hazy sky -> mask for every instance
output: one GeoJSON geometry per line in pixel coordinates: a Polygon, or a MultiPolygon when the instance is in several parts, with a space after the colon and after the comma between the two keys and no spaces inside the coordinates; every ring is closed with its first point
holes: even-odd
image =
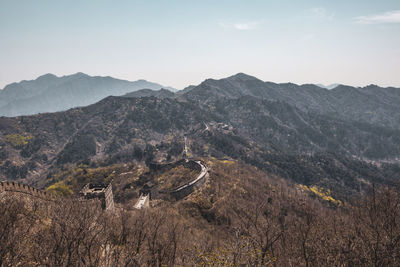
{"type": "Polygon", "coordinates": [[[0,88],[9,83],[26,79],[33,79],[45,73],[64,75],[81,72],[93,75],[111,76],[130,80],[145,79],[180,89],[190,84],[197,84],[207,78],[220,78],[243,72],[265,80],[277,82],[312,83],[341,83],[362,86],[373,83],[384,86],[400,86],[400,0],[303,0],[284,1],[230,0],[223,1],[211,0],[113,1],[94,0],[66,1],[50,0],[0,0],[0,88]]]}

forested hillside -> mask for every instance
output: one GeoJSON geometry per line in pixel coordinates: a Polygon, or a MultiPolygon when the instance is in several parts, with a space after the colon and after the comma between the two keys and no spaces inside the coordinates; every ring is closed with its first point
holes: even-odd
{"type": "Polygon", "coordinates": [[[328,190],[315,195],[315,189],[289,183],[272,175],[267,175],[251,166],[232,161],[210,159],[205,162],[210,168],[210,176],[204,187],[183,200],[176,202],[161,202],[146,210],[133,210],[130,202],[120,205],[118,213],[103,212],[92,204],[65,198],[51,202],[44,202],[38,199],[29,200],[15,195],[2,194],[0,200],[0,223],[2,227],[0,247],[0,264],[8,266],[36,264],[54,266],[292,266],[396,266],[400,264],[399,243],[400,194],[386,187],[369,190],[351,205],[343,204],[331,197],[328,190]]]}
{"type": "Polygon", "coordinates": [[[253,92],[268,90],[256,86],[264,83],[252,77],[241,74],[214,83],[218,84],[237,82],[241,85],[234,90],[235,86],[229,87],[230,95],[217,96],[226,89],[203,87],[209,80],[181,95],[171,96],[172,92],[160,97],[143,97],[137,96],[109,97],[95,104],[62,112],[10,118],[0,118],[0,131],[1,153],[0,173],[4,179],[23,181],[43,187],[47,179],[61,168],[83,164],[94,166],[121,163],[147,164],[153,161],[171,161],[182,156],[184,134],[188,137],[192,156],[231,158],[240,160],[299,183],[326,187],[342,198],[350,198],[373,183],[395,185],[400,174],[392,171],[398,168],[396,163],[400,155],[400,130],[362,121],[348,120],[341,116],[324,113],[316,113],[280,100],[263,99],[253,92]],[[201,93],[208,99],[200,99],[201,93]],[[208,89],[214,94],[208,94],[208,89]]]}
{"type": "Polygon", "coordinates": [[[36,199],[18,192],[0,192],[0,223],[3,233],[0,237],[0,265],[9,266],[33,263],[51,266],[335,266],[397,266],[400,261],[399,249],[400,131],[398,124],[396,96],[399,89],[370,87],[354,88],[339,86],[329,91],[313,85],[274,84],[263,82],[250,76],[240,74],[221,80],[207,80],[197,86],[191,86],[178,94],[165,90],[139,90],[120,97],[109,96],[94,104],[61,112],[6,118],[0,117],[0,180],[16,181],[37,187],[55,196],[49,200],[36,199]],[[79,193],[87,183],[112,185],[115,211],[102,211],[97,201],[84,201],[79,193]],[[189,185],[200,171],[184,165],[196,161],[202,162],[202,183],[175,199],[170,192],[189,185]],[[138,210],[136,204],[142,197],[149,207],[138,210]]]}

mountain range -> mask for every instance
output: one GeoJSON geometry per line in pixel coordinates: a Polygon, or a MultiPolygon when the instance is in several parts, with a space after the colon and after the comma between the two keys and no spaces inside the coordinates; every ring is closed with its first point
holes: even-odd
{"type": "Polygon", "coordinates": [[[164,89],[152,89],[139,90],[120,96],[109,96],[94,104],[61,112],[11,118],[0,117],[0,178],[23,181],[43,188],[56,182],[54,175],[60,171],[82,165],[88,165],[93,167],[132,162],[139,165],[178,159],[182,156],[185,136],[192,156],[236,159],[286,179],[310,186],[315,185],[330,189],[337,196],[344,198],[357,194],[361,188],[375,183],[395,185],[400,178],[398,162],[400,157],[399,101],[400,89],[371,86],[357,88],[341,85],[331,90],[323,89],[315,85],[278,84],[264,81],[242,73],[220,80],[208,79],[200,84],[175,93],[164,89]]]}
{"type": "Polygon", "coordinates": [[[241,73],[219,80],[208,79],[187,93],[187,97],[204,102],[208,102],[218,98],[237,98],[245,95],[272,101],[282,101],[300,109],[305,112],[325,114],[353,121],[361,121],[367,123],[372,123],[391,128],[400,128],[400,89],[392,87],[383,88],[375,85],[371,85],[364,87],[355,87],[340,85],[331,90],[324,89],[312,84],[297,85],[290,83],[278,84],[270,82],[265,82],[251,76],[241,73]]]}
{"type": "MultiPolygon", "coordinates": [[[[83,73],[78,73],[71,75],[58,77],[52,74],[46,74],[37,78],[36,80],[26,81],[22,81],[18,83],[13,83],[6,86],[0,92],[0,116],[11,116],[29,115],[46,112],[53,112],[66,110],[70,108],[92,104],[110,95],[121,95],[142,89],[152,89],[157,90],[165,87],[164,86],[144,80],[140,80],[132,82],[108,77],[90,76],[83,73]]],[[[166,87],[169,89],[175,91],[172,87],[166,87]]]]}

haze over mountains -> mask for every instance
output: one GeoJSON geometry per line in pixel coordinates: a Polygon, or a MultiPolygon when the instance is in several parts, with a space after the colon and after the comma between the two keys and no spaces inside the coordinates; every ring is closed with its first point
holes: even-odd
{"type": "Polygon", "coordinates": [[[162,88],[163,89],[155,90],[147,89],[143,89],[125,94],[124,97],[130,97],[134,98],[147,97],[153,96],[159,98],[174,98],[175,96],[176,95],[172,92],[166,89],[162,88]]]}
{"type": "Polygon", "coordinates": [[[91,76],[81,73],[60,77],[50,74],[42,75],[35,80],[9,84],[0,93],[0,116],[11,116],[29,115],[46,112],[53,112],[66,110],[70,108],[90,105],[110,95],[116,96],[137,97],[153,96],[165,98],[174,98],[183,96],[207,102],[220,98],[235,98],[246,95],[273,101],[283,101],[306,112],[315,112],[337,116],[347,119],[364,121],[368,123],[372,122],[379,125],[397,128],[400,124],[400,113],[398,104],[400,100],[400,90],[390,87],[384,88],[374,85],[361,88],[337,84],[324,88],[319,85],[308,84],[300,85],[289,83],[281,83],[265,82],[246,74],[240,73],[227,78],[218,80],[208,79],[196,86],[192,85],[180,91],[154,83],[142,80],[132,82],[108,77],[91,76]]]}
{"type": "MultiPolygon", "coordinates": [[[[312,84],[301,85],[266,82],[245,74],[241,73],[221,80],[208,79],[197,86],[192,86],[176,93],[163,89],[159,85],[141,81],[131,83],[110,78],[92,77],[81,74],[59,78],[47,75],[35,81],[12,85],[24,90],[43,88],[70,88],[68,97],[80,102],[81,91],[72,87],[85,89],[86,102],[92,99],[89,92],[109,92],[108,88],[112,86],[113,91],[122,94],[127,90],[135,91],[118,97],[108,97],[94,104],[61,112],[11,118],[0,118],[0,174],[3,178],[20,180],[43,186],[51,184],[53,173],[63,167],[81,163],[106,165],[122,162],[148,163],[154,160],[178,159],[182,152],[184,134],[189,139],[191,152],[195,156],[239,159],[247,163],[277,174],[282,177],[307,185],[318,185],[331,190],[342,197],[357,192],[360,182],[394,184],[399,175],[392,165],[370,166],[364,161],[385,162],[397,162],[400,157],[400,89],[371,86],[357,88],[341,85],[331,90],[324,89],[312,84]],[[142,86],[152,86],[153,89],[137,89],[142,86]]],[[[33,96],[19,101],[31,101],[39,96],[33,96]]],[[[47,89],[41,94],[48,94],[51,89],[47,89]]],[[[2,93],[11,93],[11,87],[2,93]]]]}
{"type": "Polygon", "coordinates": [[[245,1],[241,0],[219,1],[30,1],[0,0],[0,216],[0,266],[127,267],[237,267],[400,267],[400,0],[362,1],[245,1]]]}
{"type": "Polygon", "coordinates": [[[262,99],[274,101],[283,101],[302,110],[303,111],[330,115],[356,121],[362,121],[368,123],[375,123],[379,125],[397,128],[400,127],[400,89],[391,87],[384,88],[374,85],[370,85],[363,88],[340,85],[331,90],[322,89],[318,86],[311,84],[298,85],[290,83],[278,84],[270,82],[265,82],[251,76],[241,73],[221,80],[208,79],[188,92],[187,96],[193,99],[207,102],[222,97],[231,99],[246,95],[262,99]]]}
{"type": "MultiPolygon", "coordinates": [[[[27,81],[23,81],[5,86],[0,92],[0,116],[10,116],[28,115],[46,112],[52,112],[65,110],[73,107],[84,106],[94,103],[110,95],[121,95],[142,89],[151,89],[158,90],[165,87],[156,83],[140,80],[132,82],[108,77],[90,76],[83,73],[76,73],[76,74],[59,77],[52,74],[46,74],[37,78],[36,80],[27,81]]],[[[167,87],[171,90],[175,89],[167,87]]]]}
{"type": "MultiPolygon", "coordinates": [[[[107,77],[90,77],[82,74],[57,78],[48,74],[33,81],[10,85],[2,94],[15,99],[12,105],[20,112],[36,99],[48,95],[39,105],[49,105],[53,109],[68,108],[60,99],[59,92],[69,105],[94,101],[93,96],[107,95],[111,91],[121,96],[108,96],[92,104],[63,111],[18,117],[0,117],[0,180],[15,181],[46,190],[60,199],[43,203],[43,209],[37,209],[42,200],[28,196],[20,206],[10,205],[10,198],[0,198],[0,222],[21,235],[20,240],[27,239],[18,249],[14,249],[15,238],[9,238],[1,250],[23,251],[27,263],[43,262],[45,266],[51,256],[43,256],[42,251],[53,255],[56,244],[76,244],[76,258],[83,259],[80,251],[91,253],[94,239],[99,248],[98,259],[111,258],[109,266],[131,265],[131,255],[139,255],[138,260],[146,256],[148,260],[133,266],[155,266],[152,261],[157,258],[153,252],[171,248],[171,261],[159,260],[169,267],[178,262],[183,266],[239,266],[235,260],[231,265],[211,255],[235,255],[248,245],[249,250],[243,254],[243,266],[268,266],[261,262],[272,254],[271,265],[288,266],[304,257],[313,266],[375,265],[365,255],[373,255],[370,244],[378,241],[387,246],[379,250],[384,263],[378,266],[398,266],[390,253],[400,262],[398,241],[394,246],[388,229],[399,238],[399,205],[400,196],[400,88],[383,88],[373,85],[361,88],[340,85],[330,90],[312,84],[298,85],[266,82],[241,73],[220,80],[208,79],[196,86],[187,87],[175,93],[147,81],[127,82],[107,77]],[[81,208],[95,203],[80,200],[76,206],[76,197],[88,183],[111,184],[116,212],[111,216],[94,206],[89,210],[81,208]],[[187,162],[202,161],[205,171],[202,182],[181,198],[173,198],[168,193],[175,188],[185,188],[199,172],[185,167],[187,162]],[[210,243],[232,245],[232,252],[217,252],[210,255],[218,264],[198,264],[199,247],[208,254],[210,243]],[[36,207],[32,211],[34,227],[4,223],[8,218],[25,218],[27,212],[14,207],[36,207]],[[104,243],[110,244],[117,256],[104,256],[104,243]],[[314,258],[304,256],[306,242],[314,258]],[[181,254],[185,247],[195,247],[196,251],[181,254]],[[164,240],[153,249],[151,240],[164,240]],[[58,235],[74,241],[71,243],[53,237],[58,235]],[[137,207],[144,198],[149,207],[137,207]],[[47,212],[55,210],[43,220],[37,220],[47,212]],[[19,93],[25,92],[27,97],[18,100],[19,93]],[[38,229],[26,235],[26,229],[38,229]],[[179,241],[183,249],[175,250],[179,241]],[[22,217],[11,212],[20,210],[22,217]],[[266,254],[252,252],[257,248],[266,254]],[[132,244],[142,243],[135,250],[132,244]],[[126,249],[122,254],[117,249],[126,249]]],[[[0,194],[20,199],[22,185],[14,187],[14,191],[0,194]]],[[[87,260],[78,265],[66,263],[65,266],[87,265],[87,260]]],[[[14,261],[17,266],[22,260],[14,261]]]]}

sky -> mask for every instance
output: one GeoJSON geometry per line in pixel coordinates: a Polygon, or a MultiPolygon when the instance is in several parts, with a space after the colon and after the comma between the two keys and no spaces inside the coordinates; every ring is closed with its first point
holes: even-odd
{"type": "Polygon", "coordinates": [[[280,82],[333,84],[338,83],[356,86],[375,85],[400,87],[400,0],[295,0],[291,1],[283,0],[145,0],[141,1],[105,0],[0,0],[0,89],[9,83],[34,79],[43,74],[52,73],[61,76],[81,72],[91,75],[108,76],[130,80],[144,79],[180,89],[192,84],[198,84],[209,77],[217,79],[243,72],[265,81],[280,82]]]}

